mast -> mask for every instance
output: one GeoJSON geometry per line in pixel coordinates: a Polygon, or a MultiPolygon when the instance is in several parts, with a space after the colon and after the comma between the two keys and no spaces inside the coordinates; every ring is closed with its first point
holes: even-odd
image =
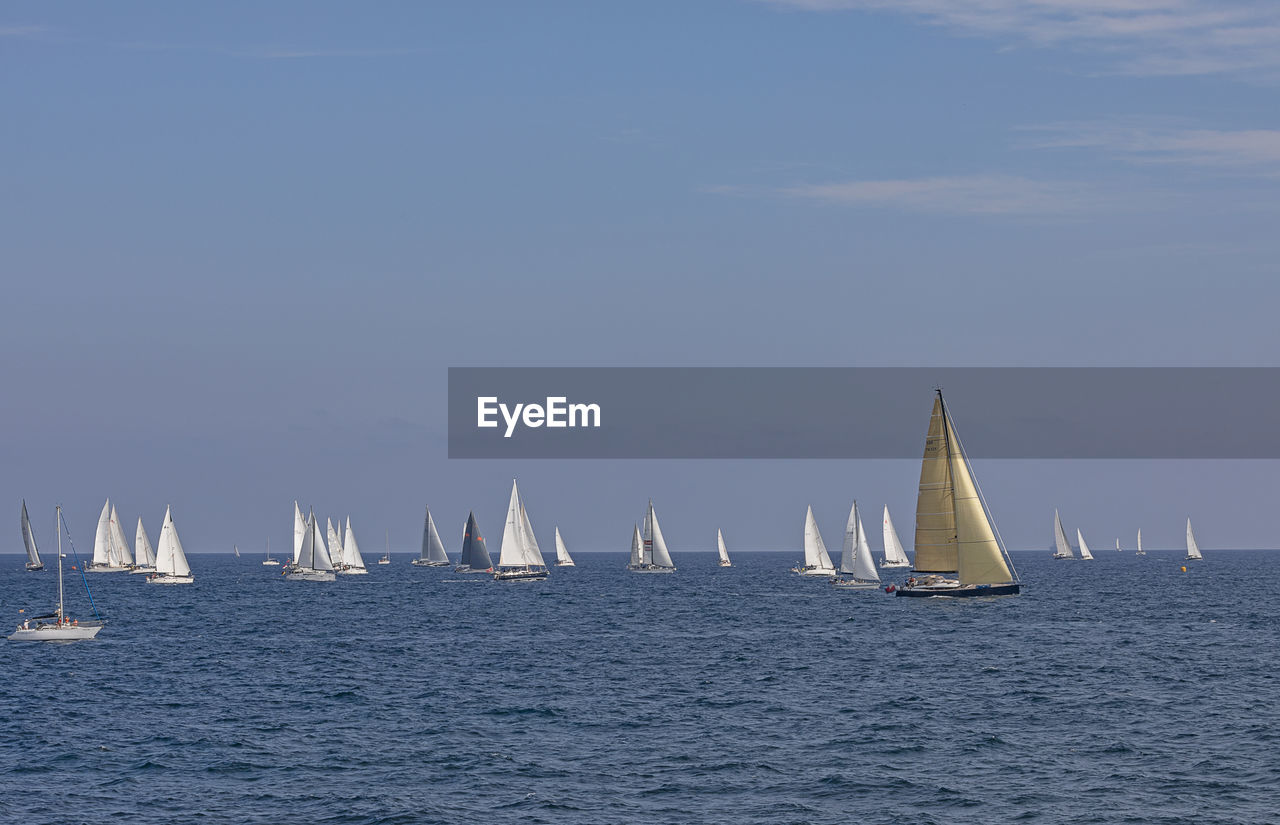
{"type": "Polygon", "coordinates": [[[63,616],[64,595],[62,573],[62,552],[61,545],[62,513],[60,505],[57,505],[58,553],[58,601],[57,616],[60,622],[63,616]]]}

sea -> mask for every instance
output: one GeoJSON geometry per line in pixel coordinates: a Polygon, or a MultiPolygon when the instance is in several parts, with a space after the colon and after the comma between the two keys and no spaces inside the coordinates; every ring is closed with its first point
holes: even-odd
{"type": "MultiPolygon", "coordinates": [[[[419,823],[1077,823],[1258,824],[1280,822],[1280,552],[1206,550],[1203,562],[1184,561],[1182,552],[1099,552],[1095,561],[1052,561],[1046,552],[1013,554],[1025,587],[1019,597],[964,600],[894,598],[881,590],[850,592],[789,573],[797,552],[737,553],[733,568],[716,567],[714,552],[679,553],[675,575],[630,575],[624,553],[579,553],[575,569],[555,569],[545,583],[509,583],[409,565],[409,553],[333,583],[290,582],[256,556],[192,555],[193,586],[158,587],[123,573],[88,575],[94,600],[109,622],[96,640],[62,645],[1,642],[0,822],[25,825],[221,823],[384,825],[419,823]]],[[[19,556],[0,558],[0,605],[12,625],[56,599],[56,572],[25,573],[19,556]]],[[[71,610],[78,619],[91,615],[78,572],[67,571],[71,610]]],[[[884,571],[885,583],[905,578],[902,571],[884,571]]]]}

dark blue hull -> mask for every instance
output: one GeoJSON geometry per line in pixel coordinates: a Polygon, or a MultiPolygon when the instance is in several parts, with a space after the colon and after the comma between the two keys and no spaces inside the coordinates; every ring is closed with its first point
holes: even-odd
{"type": "Polygon", "coordinates": [[[923,598],[938,597],[953,598],[986,597],[1016,595],[1020,594],[1020,582],[1000,585],[969,585],[956,588],[942,589],[899,587],[894,590],[894,596],[923,598]]]}

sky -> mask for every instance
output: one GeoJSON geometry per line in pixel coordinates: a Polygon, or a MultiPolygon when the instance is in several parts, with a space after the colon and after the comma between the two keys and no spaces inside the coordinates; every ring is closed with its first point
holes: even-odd
{"type": "MultiPolygon", "coordinates": [[[[713,550],[717,526],[734,550],[799,548],[807,504],[835,546],[853,497],[874,512],[887,503],[909,545],[918,461],[449,461],[444,441],[448,366],[1276,366],[1280,244],[1280,6],[1231,0],[708,0],[704,2],[467,2],[423,3],[6,3],[0,11],[1,240],[5,312],[0,365],[0,500],[12,503],[8,551],[19,552],[18,502],[25,498],[46,547],[59,501],[78,549],[89,550],[99,510],[110,496],[128,525],[142,515],[153,540],[169,504],[189,553],[290,547],[293,502],[352,521],[364,549],[417,550],[426,503],[455,555],[466,512],[474,509],[496,552],[512,477],[517,477],[543,547],[558,523],[571,550],[625,550],[651,496],[673,553],[713,550]]],[[[1147,547],[1180,547],[1189,515],[1203,547],[1275,547],[1276,461],[976,461],[973,467],[1010,549],[1048,548],[1054,507],[1097,548],[1143,531],[1147,547]]],[[[1063,398],[1106,414],[1107,398],[1063,398]]],[[[932,395],[921,387],[921,442],[932,395]]]]}

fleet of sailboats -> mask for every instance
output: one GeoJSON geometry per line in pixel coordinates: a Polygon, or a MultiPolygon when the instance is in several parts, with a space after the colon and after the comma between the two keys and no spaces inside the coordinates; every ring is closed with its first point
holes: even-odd
{"type": "Polygon", "coordinates": [[[732,563],[730,559],[721,529],[717,528],[717,542],[718,566],[723,567],[732,567],[732,563]]]}
{"type": "MultiPolygon", "coordinates": [[[[286,580],[298,581],[331,582],[336,580],[333,563],[325,544],[314,515],[314,511],[310,511],[304,524],[300,544],[295,562],[284,567],[281,572],[286,580]]],[[[300,514],[295,504],[296,512],[300,514]]]]}
{"type": "Polygon", "coordinates": [[[421,556],[410,561],[414,566],[436,567],[448,567],[450,562],[442,542],[428,506],[426,512],[424,523],[421,556]]]}
{"type": "Polygon", "coordinates": [[[497,567],[493,574],[496,581],[538,581],[548,579],[549,572],[536,540],[524,503],[520,496],[517,484],[514,479],[497,567]]]}
{"type": "Polygon", "coordinates": [[[627,568],[630,572],[663,574],[676,572],[676,567],[670,555],[658,521],[652,500],[650,500],[645,515],[642,534],[637,526],[633,539],[631,556],[627,568]],[[637,546],[636,536],[640,540],[637,546]]]}
{"type": "Polygon", "coordinates": [[[835,567],[831,560],[820,532],[811,505],[807,509],[803,540],[804,562],[791,569],[795,573],[808,576],[820,576],[829,578],[835,574],[835,567]]]}
{"type": "Polygon", "coordinates": [[[832,579],[832,585],[845,589],[875,590],[879,588],[880,579],[876,569],[868,539],[855,500],[851,509],[846,528],[839,571],[841,575],[832,579]]]}

